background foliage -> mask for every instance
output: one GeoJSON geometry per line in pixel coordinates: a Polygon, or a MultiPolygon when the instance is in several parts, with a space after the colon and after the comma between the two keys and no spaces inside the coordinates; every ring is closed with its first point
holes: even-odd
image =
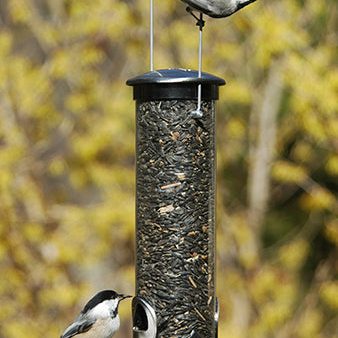
{"type": "MultiPolygon", "coordinates": [[[[108,287],[132,293],[134,281],[134,106],[130,89],[125,84],[126,79],[148,70],[148,0],[0,0],[0,226],[0,338],[57,337],[94,290],[108,287]]],[[[262,0],[224,21],[207,19],[204,52],[204,70],[226,78],[228,85],[221,90],[218,115],[218,295],[221,301],[220,338],[269,337],[285,338],[338,337],[338,296],[337,267],[338,222],[337,218],[338,130],[337,4],[335,0],[262,0]]],[[[197,68],[198,31],[181,1],[156,1],[156,68],[178,67],[197,68]]],[[[118,337],[131,336],[129,303],[121,306],[125,326],[118,337]]]]}

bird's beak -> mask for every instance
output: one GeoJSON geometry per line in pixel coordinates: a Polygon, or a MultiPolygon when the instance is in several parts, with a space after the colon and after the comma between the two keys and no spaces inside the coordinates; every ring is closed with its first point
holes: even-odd
{"type": "Polygon", "coordinates": [[[129,295],[120,294],[119,296],[120,300],[120,301],[127,298],[131,298],[133,296],[129,295]]]}

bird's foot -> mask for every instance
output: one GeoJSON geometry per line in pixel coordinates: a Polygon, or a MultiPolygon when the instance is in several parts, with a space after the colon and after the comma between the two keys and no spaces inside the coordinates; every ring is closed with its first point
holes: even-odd
{"type": "Polygon", "coordinates": [[[205,20],[203,20],[203,14],[204,13],[200,12],[200,16],[199,17],[195,15],[194,10],[190,7],[188,6],[186,9],[187,12],[193,16],[196,20],[196,26],[197,26],[202,30],[205,25],[205,20]]]}

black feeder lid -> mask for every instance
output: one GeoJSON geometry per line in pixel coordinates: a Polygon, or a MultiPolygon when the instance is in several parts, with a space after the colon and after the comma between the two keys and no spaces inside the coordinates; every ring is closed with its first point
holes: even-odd
{"type": "Polygon", "coordinates": [[[219,96],[219,91],[218,87],[225,84],[225,80],[208,73],[203,72],[201,77],[198,77],[198,71],[185,69],[164,69],[150,72],[137,76],[128,80],[126,84],[134,87],[134,99],[138,101],[165,100],[195,100],[198,96],[198,85],[202,83],[202,100],[217,100],[219,96]]]}

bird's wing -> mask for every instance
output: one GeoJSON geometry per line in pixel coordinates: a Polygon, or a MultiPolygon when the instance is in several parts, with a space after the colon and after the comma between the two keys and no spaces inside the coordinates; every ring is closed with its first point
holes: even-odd
{"type": "Polygon", "coordinates": [[[233,14],[242,8],[257,0],[181,0],[186,3],[190,6],[214,18],[221,18],[229,16],[233,14]]]}
{"type": "Polygon", "coordinates": [[[60,338],[70,338],[75,336],[78,334],[86,332],[92,327],[95,322],[95,320],[93,319],[83,318],[79,317],[76,321],[67,328],[61,336],[60,338]]]}
{"type": "Polygon", "coordinates": [[[208,1],[198,0],[180,0],[186,3],[188,5],[208,15],[212,15],[213,12],[209,9],[209,3],[208,1]]]}

